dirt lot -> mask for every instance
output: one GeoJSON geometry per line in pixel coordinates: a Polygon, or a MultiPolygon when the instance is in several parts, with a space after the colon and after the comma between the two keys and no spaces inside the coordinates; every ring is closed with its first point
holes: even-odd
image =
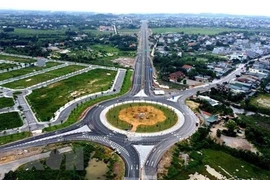
{"type": "Polygon", "coordinates": [[[133,132],[135,132],[138,126],[141,125],[151,126],[163,121],[167,118],[166,117],[162,111],[158,109],[151,106],[135,106],[133,107],[129,107],[124,109],[119,112],[119,119],[133,125],[132,129],[130,130],[133,132]]]}
{"type": "Polygon", "coordinates": [[[224,127],[224,122],[220,122],[220,123],[211,128],[211,131],[210,136],[213,138],[217,139],[217,143],[223,144],[224,142],[227,146],[238,149],[248,150],[252,152],[257,152],[257,150],[254,146],[254,145],[249,142],[245,139],[244,131],[243,129],[242,133],[237,133],[237,137],[230,137],[222,135],[221,136],[219,139],[216,135],[217,128],[218,129],[222,130],[227,128],[224,127]]]}
{"type": "Polygon", "coordinates": [[[187,100],[186,103],[186,105],[190,107],[192,110],[192,111],[196,111],[196,109],[198,109],[200,104],[193,101],[187,100]]]}
{"type": "Polygon", "coordinates": [[[120,57],[120,58],[113,60],[112,61],[112,62],[117,63],[125,67],[126,67],[134,68],[134,63],[135,59],[134,58],[120,57]]]}

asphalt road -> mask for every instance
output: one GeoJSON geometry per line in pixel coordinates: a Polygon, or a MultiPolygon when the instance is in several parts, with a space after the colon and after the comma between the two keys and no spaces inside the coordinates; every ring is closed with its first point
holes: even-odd
{"type": "MultiPolygon", "coordinates": [[[[74,141],[78,140],[93,141],[102,144],[111,148],[122,157],[125,162],[125,175],[126,179],[137,179],[141,178],[145,180],[150,179],[156,179],[156,172],[158,164],[163,155],[167,149],[177,142],[188,137],[194,133],[197,129],[196,125],[197,119],[196,115],[185,105],[185,99],[197,93],[197,91],[203,92],[208,90],[217,84],[229,80],[241,71],[241,66],[239,68],[228,76],[222,79],[206,85],[183,91],[174,96],[181,96],[177,102],[168,101],[165,97],[158,97],[154,96],[151,90],[152,84],[152,66],[150,61],[147,28],[147,22],[142,21],[138,51],[138,56],[136,57],[132,88],[129,93],[121,97],[100,103],[92,107],[81,121],[67,128],[33,137],[6,145],[0,147],[0,151],[8,151],[14,149],[30,147],[66,141],[74,141]],[[167,134],[161,134],[157,136],[152,136],[142,137],[138,140],[129,140],[125,135],[112,131],[101,123],[100,114],[106,107],[117,103],[120,101],[127,101],[134,100],[137,99],[142,99],[150,101],[156,101],[176,108],[184,114],[185,121],[182,127],[171,133],[167,134]],[[149,154],[142,169],[140,169],[140,158],[138,153],[133,146],[138,144],[145,145],[153,145],[155,146],[149,154]],[[85,131],[85,132],[75,130],[86,125],[92,132],[85,131]],[[143,90],[148,97],[133,97],[142,90],[143,90]]],[[[62,112],[56,120],[58,122],[67,118],[71,111],[80,101],[72,104],[62,112]]],[[[124,76],[116,81],[116,91],[111,93],[119,93],[124,76]]]]}

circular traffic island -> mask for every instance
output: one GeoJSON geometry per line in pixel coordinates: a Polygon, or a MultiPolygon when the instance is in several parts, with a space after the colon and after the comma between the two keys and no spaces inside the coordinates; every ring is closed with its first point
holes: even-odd
{"type": "Polygon", "coordinates": [[[130,103],[126,104],[122,104],[109,109],[106,115],[107,120],[113,126],[122,130],[127,130],[133,132],[146,132],[144,133],[157,132],[162,131],[170,128],[175,125],[178,120],[178,116],[176,114],[173,110],[159,104],[141,103],[130,103]]]}

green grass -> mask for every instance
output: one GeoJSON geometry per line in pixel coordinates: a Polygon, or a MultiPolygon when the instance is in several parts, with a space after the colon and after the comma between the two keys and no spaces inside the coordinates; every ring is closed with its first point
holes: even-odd
{"type": "Polygon", "coordinates": [[[60,65],[60,63],[54,62],[48,62],[47,64],[46,62],[46,67],[42,67],[32,66],[24,68],[17,70],[12,71],[3,73],[1,73],[0,77],[0,81],[7,79],[16,77],[24,75],[29,73],[33,73],[32,72],[41,70],[55,66],[60,65]]]}
{"type": "Polygon", "coordinates": [[[0,60],[5,60],[24,63],[29,63],[36,62],[36,60],[34,59],[27,58],[23,58],[19,57],[6,55],[0,54],[0,60]]]}
{"type": "Polygon", "coordinates": [[[180,27],[178,28],[154,28],[152,29],[153,33],[167,33],[176,32],[174,33],[180,32],[184,32],[186,34],[199,34],[210,35],[214,35],[223,32],[240,31],[257,31],[255,30],[238,29],[230,28],[213,28],[207,27],[203,28],[189,27],[183,28],[185,27],[180,27]]]}
{"type": "Polygon", "coordinates": [[[191,158],[197,157],[195,161],[194,159],[189,163],[188,168],[185,168],[184,165],[178,169],[180,175],[175,178],[177,180],[184,180],[188,179],[190,174],[194,174],[196,172],[203,175],[208,177],[211,180],[216,180],[217,178],[208,173],[206,169],[206,164],[213,168],[218,172],[229,179],[270,179],[270,172],[262,169],[244,161],[240,159],[234,157],[224,152],[210,149],[204,149],[200,151],[202,155],[195,151],[192,152],[191,158]],[[229,174],[225,173],[228,172],[229,174]]]}
{"type": "Polygon", "coordinates": [[[65,75],[69,73],[77,71],[81,69],[86,68],[84,66],[72,65],[65,67],[54,70],[44,73],[38,75],[32,76],[28,78],[23,79],[9,83],[2,85],[5,87],[11,88],[14,89],[19,89],[29,87],[36,84],[47,81],[48,80],[65,75]]]}
{"type": "Polygon", "coordinates": [[[112,31],[102,31],[90,29],[83,29],[85,30],[81,30],[86,33],[91,33],[95,35],[99,35],[108,34],[112,33],[113,34],[115,33],[112,31]]]}
{"type": "Polygon", "coordinates": [[[14,102],[12,98],[8,98],[2,97],[4,98],[0,98],[0,109],[8,107],[10,107],[14,106],[14,102]]]}
{"type": "Polygon", "coordinates": [[[28,34],[32,35],[35,34],[39,35],[40,34],[65,34],[65,31],[68,29],[54,30],[41,30],[35,29],[19,28],[15,28],[14,32],[11,33],[16,34],[22,35],[22,34],[24,35],[25,34],[29,35],[28,34]]]}
{"type": "Polygon", "coordinates": [[[55,112],[62,106],[68,102],[78,97],[96,92],[108,90],[111,86],[111,84],[115,77],[116,71],[107,70],[101,69],[95,69],[85,73],[81,74],[59,82],[52,84],[47,87],[44,87],[33,91],[33,93],[28,96],[28,100],[37,114],[38,118],[42,121],[50,120],[55,112]],[[107,75],[108,72],[111,75],[107,75]]]}
{"type": "Polygon", "coordinates": [[[0,145],[2,145],[12,142],[20,140],[31,136],[31,133],[27,132],[23,132],[21,133],[13,134],[5,136],[1,136],[0,139],[0,145]]]}
{"type": "Polygon", "coordinates": [[[119,119],[119,112],[123,109],[133,106],[151,106],[162,111],[166,117],[166,119],[162,122],[160,122],[152,126],[146,126],[142,125],[138,126],[136,132],[158,132],[169,128],[173,126],[177,121],[177,117],[175,113],[171,110],[161,105],[145,103],[133,103],[131,104],[125,104],[117,106],[111,109],[110,110],[106,115],[108,122],[114,126],[120,129],[124,130],[131,129],[131,124],[128,123],[119,119]]]}
{"type": "Polygon", "coordinates": [[[19,112],[9,112],[11,113],[6,113],[0,114],[0,131],[2,130],[15,128],[18,127],[22,126],[23,124],[23,123],[19,114],[17,113],[19,112]]]}
{"type": "Polygon", "coordinates": [[[202,150],[203,157],[202,161],[204,165],[208,165],[215,169],[217,171],[221,173],[221,174],[230,178],[230,176],[224,172],[221,168],[225,169],[228,173],[234,176],[237,176],[237,178],[246,179],[250,178],[261,179],[269,179],[270,177],[270,172],[265,170],[263,170],[253,165],[242,160],[236,158],[228,154],[221,151],[212,150],[208,149],[203,149],[205,150],[202,150]],[[236,171],[237,168],[240,171],[236,171]]]}
{"type": "Polygon", "coordinates": [[[133,35],[134,33],[138,33],[139,31],[139,29],[121,29],[117,31],[121,34],[129,34],[133,35]]]}
{"type": "Polygon", "coordinates": [[[4,63],[0,63],[0,70],[12,69],[13,68],[19,66],[16,64],[12,64],[4,63]]]}
{"type": "Polygon", "coordinates": [[[80,120],[81,114],[88,108],[94,105],[95,104],[114,98],[118,97],[126,93],[130,90],[132,82],[131,80],[133,73],[133,71],[127,71],[121,90],[121,92],[115,95],[113,95],[105,96],[93,99],[84,103],[79,106],[73,111],[72,111],[67,120],[63,123],[58,125],[45,128],[42,130],[48,132],[53,131],[67,127],[75,123],[80,120]]]}
{"type": "Polygon", "coordinates": [[[250,102],[249,103],[251,106],[264,109],[270,110],[270,94],[260,94],[256,97],[251,98],[250,102]]]}

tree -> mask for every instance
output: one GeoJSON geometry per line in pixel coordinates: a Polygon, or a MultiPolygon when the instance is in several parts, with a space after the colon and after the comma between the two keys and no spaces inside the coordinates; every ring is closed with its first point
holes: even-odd
{"type": "Polygon", "coordinates": [[[236,122],[232,120],[228,120],[228,121],[225,125],[225,126],[228,130],[229,133],[232,134],[237,126],[236,122]]]}
{"type": "Polygon", "coordinates": [[[219,139],[221,136],[221,130],[219,128],[216,132],[216,135],[219,139]]]}
{"type": "Polygon", "coordinates": [[[183,84],[186,84],[187,82],[187,80],[185,78],[183,81],[183,84]]]}

